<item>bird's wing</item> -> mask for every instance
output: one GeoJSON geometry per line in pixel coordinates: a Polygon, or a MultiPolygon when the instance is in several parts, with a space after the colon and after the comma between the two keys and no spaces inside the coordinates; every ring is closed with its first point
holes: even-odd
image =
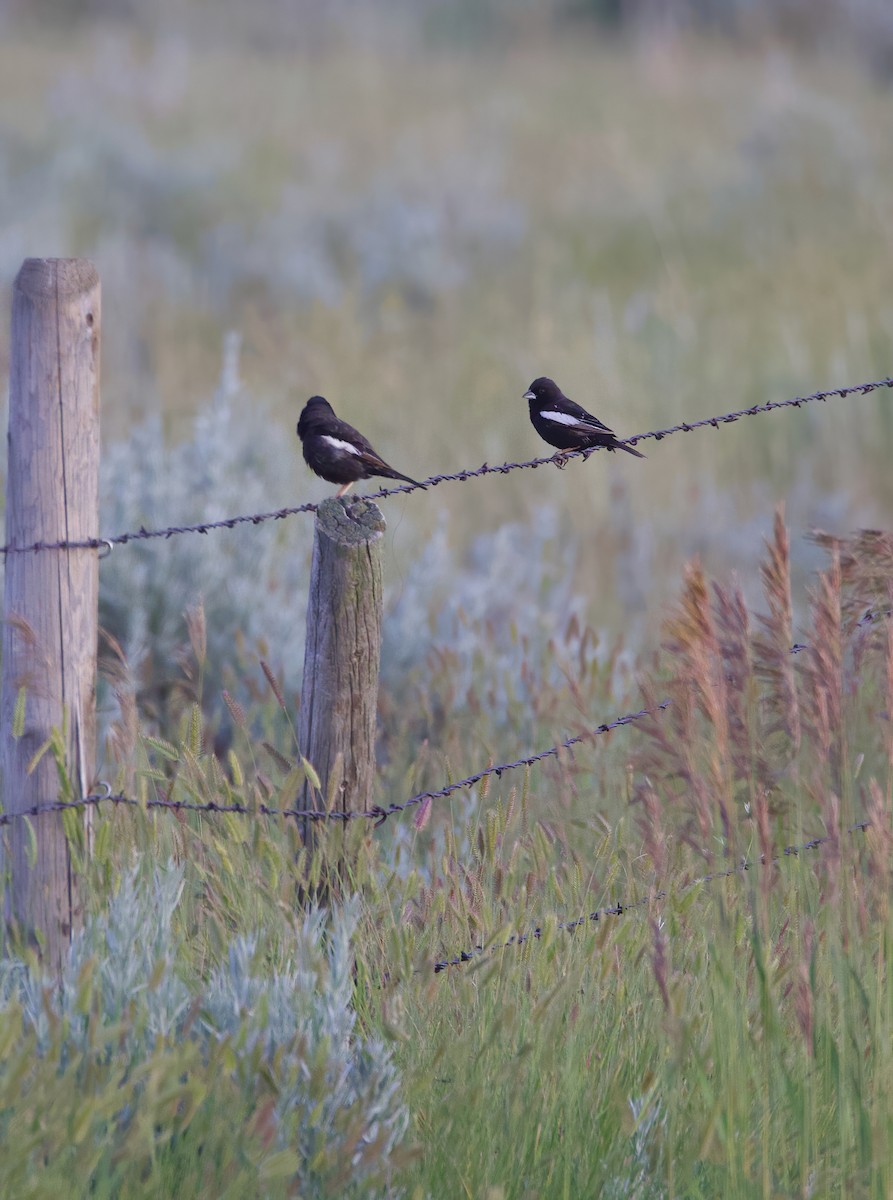
{"type": "Polygon", "coordinates": [[[577,432],[598,435],[602,435],[615,436],[614,431],[594,417],[590,415],[584,420],[580,420],[574,427],[577,432]]]}
{"type": "Polygon", "coordinates": [[[363,451],[357,446],[355,442],[346,438],[338,437],[331,433],[321,433],[317,435],[320,440],[325,442],[332,448],[342,452],[347,453],[359,458],[363,457],[363,451]]]}
{"type": "Polygon", "coordinates": [[[367,442],[366,446],[359,455],[360,459],[369,467],[376,471],[381,470],[388,472],[394,471],[367,442]]]}
{"type": "Polygon", "coordinates": [[[367,439],[354,428],[347,423],[340,420],[330,426],[327,436],[330,443],[355,456],[373,470],[381,468],[392,470],[375,450],[367,439]]]}
{"type": "Polygon", "coordinates": [[[589,425],[600,431],[612,433],[613,431],[587,410],[571,401],[567,401],[568,410],[577,418],[580,423],[589,425]]]}
{"type": "Polygon", "coordinates": [[[356,429],[345,421],[338,419],[326,422],[325,434],[343,444],[340,448],[345,449],[361,458],[370,453],[373,457],[377,457],[369,441],[356,429]]]}
{"type": "Polygon", "coordinates": [[[542,418],[582,434],[606,434],[613,435],[613,431],[595,417],[580,406],[570,401],[565,401],[559,409],[543,408],[540,413],[542,418]]]}

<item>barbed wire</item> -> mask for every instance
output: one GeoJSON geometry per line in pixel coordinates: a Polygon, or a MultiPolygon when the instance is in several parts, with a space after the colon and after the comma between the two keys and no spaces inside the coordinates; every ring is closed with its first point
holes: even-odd
{"type": "Polygon", "coordinates": [[[202,803],[164,798],[142,800],[112,791],[108,784],[102,784],[106,791],[92,793],[85,797],[67,801],[59,800],[12,813],[0,813],[0,827],[9,825],[18,820],[37,817],[47,814],[109,805],[213,814],[229,814],[249,816],[280,817],[321,822],[330,821],[345,823],[356,820],[373,820],[376,829],[390,817],[425,803],[448,797],[458,791],[470,788],[488,778],[525,767],[529,767],[593,738],[605,734],[666,709],[671,702],[665,699],[653,709],[646,709],[626,714],[539,752],[508,762],[492,765],[438,790],[423,791],[400,803],[352,811],[276,808],[261,804],[254,806],[241,803],[223,804],[211,801],[202,803]]]}
{"type": "MultiPolygon", "coordinates": [[[[0,813],[0,827],[11,825],[14,821],[49,814],[104,805],[123,806],[214,814],[254,815],[346,823],[360,819],[373,820],[377,829],[391,816],[405,812],[424,803],[448,797],[458,791],[470,788],[488,778],[524,767],[529,767],[593,738],[666,710],[673,702],[666,698],[653,709],[643,709],[623,715],[554,745],[542,751],[507,762],[494,764],[439,789],[420,792],[405,801],[384,806],[375,805],[366,810],[279,809],[262,804],[252,806],[240,803],[224,804],[213,802],[202,803],[161,798],[142,800],[119,793],[112,793],[110,785],[104,784],[106,791],[69,801],[56,801],[11,813],[0,813]]],[[[863,628],[879,620],[893,616],[892,609],[868,610],[855,622],[855,629],[863,628]]],[[[788,653],[795,655],[810,649],[809,643],[794,643],[788,653]]]]}
{"type": "MultiPolygon", "coordinates": [[[[757,866],[775,865],[787,857],[795,857],[804,852],[816,849],[834,840],[836,835],[822,835],[800,844],[787,846],[766,863],[763,854],[755,859],[745,859],[728,869],[711,872],[690,882],[679,889],[678,894],[683,895],[695,887],[707,885],[717,880],[743,873],[757,866]]],[[[582,926],[597,922],[607,916],[619,916],[668,897],[670,893],[666,890],[659,890],[639,899],[601,908],[574,920],[560,923],[555,927],[558,932],[572,932],[582,926]]],[[[471,961],[485,953],[488,949],[494,951],[522,945],[531,940],[541,939],[544,928],[540,925],[527,933],[513,936],[503,943],[489,947],[479,944],[469,950],[463,950],[453,957],[434,962],[433,969],[435,974],[471,961]]],[[[863,832],[871,825],[870,821],[861,821],[847,828],[846,833],[863,832]]]]}
{"type": "MultiPolygon", "coordinates": [[[[244,524],[258,525],[273,520],[282,520],[293,515],[318,511],[318,503],[307,503],[272,511],[239,515],[219,520],[154,529],[141,528],[113,536],[49,542],[39,541],[23,546],[6,545],[0,548],[1,554],[82,549],[98,550],[145,540],[166,539],[185,534],[204,534],[221,529],[231,529],[244,524]]],[[[640,434],[619,441],[621,445],[635,446],[639,441],[652,440],[660,441],[673,435],[710,426],[717,429],[746,417],[759,415],[781,409],[858,394],[865,395],[880,389],[893,387],[893,376],[881,380],[822,391],[781,401],[772,401],[727,413],[640,434]]],[[[460,482],[490,474],[505,475],[517,470],[537,469],[541,466],[552,465],[562,468],[573,458],[585,458],[608,447],[598,446],[582,450],[562,451],[554,455],[498,465],[483,464],[479,468],[435,475],[417,484],[405,484],[358,496],[354,499],[373,501],[395,495],[430,489],[444,483],[460,482]]]]}
{"type": "Polygon", "coordinates": [[[671,700],[663,700],[653,710],[645,709],[624,715],[581,734],[569,738],[541,752],[507,763],[489,767],[456,783],[450,784],[437,791],[422,792],[405,802],[384,807],[377,806],[364,815],[377,817],[376,828],[390,816],[429,801],[445,798],[457,790],[470,787],[494,775],[498,778],[505,772],[534,765],[549,757],[557,757],[561,752],[581,743],[664,710],[669,706],[671,700]]]}
{"type": "Polygon", "coordinates": [[[294,515],[317,511],[318,505],[314,503],[307,503],[302,505],[283,508],[274,511],[240,515],[215,521],[153,529],[142,528],[113,536],[51,542],[40,541],[21,547],[6,545],[0,548],[1,554],[81,549],[111,550],[114,546],[149,540],[166,540],[178,535],[195,533],[204,534],[220,529],[231,529],[244,524],[259,525],[272,520],[282,520],[294,515]]]}

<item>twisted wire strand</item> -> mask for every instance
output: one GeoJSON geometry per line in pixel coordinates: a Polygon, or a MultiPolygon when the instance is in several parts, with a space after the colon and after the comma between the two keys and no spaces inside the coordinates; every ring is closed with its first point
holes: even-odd
{"type": "MultiPolygon", "coordinates": [[[[239,515],[219,520],[149,529],[144,527],[113,536],[49,542],[40,541],[24,546],[6,545],[0,548],[1,554],[83,549],[101,550],[134,542],[169,538],[186,534],[204,534],[221,529],[231,529],[244,524],[258,525],[273,520],[282,520],[294,515],[318,511],[316,502],[265,512],[239,515]]],[[[687,433],[709,426],[717,429],[741,419],[791,407],[797,408],[818,401],[868,394],[881,389],[893,387],[893,376],[880,380],[822,391],[781,401],[772,401],[692,422],[686,422],[619,440],[620,444],[632,446],[649,439],[659,441],[679,433],[687,433]]],[[[386,488],[356,497],[363,500],[375,500],[435,487],[445,483],[462,482],[486,475],[505,475],[517,470],[529,470],[552,464],[562,469],[570,459],[585,458],[608,447],[599,446],[581,450],[563,451],[551,456],[497,465],[483,464],[479,468],[435,475],[419,483],[386,488]]]]}

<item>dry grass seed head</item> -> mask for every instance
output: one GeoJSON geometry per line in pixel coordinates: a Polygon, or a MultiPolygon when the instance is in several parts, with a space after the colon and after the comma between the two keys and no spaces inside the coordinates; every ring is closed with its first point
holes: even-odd
{"type": "Polygon", "coordinates": [[[841,576],[839,555],[834,550],[830,569],[821,574],[812,597],[812,628],[809,647],[803,658],[802,669],[806,678],[805,709],[811,732],[822,762],[830,768],[833,789],[840,790],[840,746],[843,733],[843,664],[841,614],[841,576]]]}
{"type": "Polygon", "coordinates": [[[669,969],[666,936],[657,920],[651,917],[652,947],[652,968],[665,1010],[669,1013],[671,1009],[671,1002],[668,985],[669,969]]]}
{"type": "Polygon", "coordinates": [[[707,854],[718,815],[727,847],[733,836],[732,813],[733,790],[729,752],[728,692],[721,648],[712,614],[706,582],[699,563],[686,567],[684,590],[676,613],[666,622],[664,647],[673,672],[669,685],[672,703],[666,716],[649,724],[655,740],[641,765],[656,782],[662,774],[680,784],[679,794],[690,815],[681,835],[701,852],[707,854]]]}
{"type": "Polygon", "coordinates": [[[287,707],[285,703],[283,691],[274,673],[264,658],[260,659],[260,665],[266,679],[281,709],[287,713],[287,707]]]}
{"type": "Polygon", "coordinates": [[[659,880],[665,878],[668,866],[668,844],[667,837],[661,818],[662,808],[660,800],[650,781],[646,780],[636,787],[632,803],[641,806],[642,811],[637,818],[637,824],[642,835],[645,851],[651,861],[653,869],[659,880]]]}
{"type": "Polygon", "coordinates": [[[882,715],[885,745],[885,752],[888,768],[888,777],[893,771],[893,617],[885,622],[884,664],[885,668],[884,678],[885,690],[885,711],[882,715]]]}
{"type": "Polygon", "coordinates": [[[838,900],[841,862],[840,800],[835,791],[826,788],[823,795],[823,819],[828,840],[824,845],[818,861],[820,873],[824,876],[825,882],[824,901],[833,907],[838,900]]]}
{"type": "Polygon", "coordinates": [[[841,584],[845,595],[844,614],[847,620],[856,619],[868,609],[880,608],[889,601],[890,581],[893,576],[893,533],[874,530],[860,530],[847,537],[841,538],[816,530],[809,536],[838,563],[841,584]]]}
{"type": "MultiPolygon", "coordinates": [[[[120,643],[108,632],[100,630],[100,639],[109,647],[110,656],[101,656],[98,663],[98,672],[110,682],[118,705],[118,717],[110,724],[106,737],[106,749],[110,759],[121,764],[133,764],[136,760],[136,755],[139,739],[139,717],[137,703],[137,684],[120,643]]],[[[132,767],[128,766],[128,774],[132,777],[132,767]]],[[[128,786],[132,790],[132,780],[128,786]]]]}
{"type": "Polygon", "coordinates": [[[223,696],[224,702],[233,720],[237,727],[243,730],[247,728],[247,720],[244,708],[227,690],[223,690],[223,696]]]}
{"type": "Polygon", "coordinates": [[[195,604],[187,608],[185,615],[189,640],[196,661],[200,668],[204,666],[207,656],[207,631],[205,611],[203,600],[199,599],[195,604]]]}
{"type": "Polygon", "coordinates": [[[876,779],[870,779],[868,787],[868,794],[865,801],[865,818],[869,823],[865,833],[869,859],[869,876],[880,884],[880,895],[884,903],[888,902],[893,862],[893,815],[890,792],[883,789],[876,779]]]}
{"type": "Polygon", "coordinates": [[[813,1003],[814,989],[813,982],[815,947],[815,927],[813,922],[808,919],[804,922],[802,951],[797,969],[797,977],[794,1006],[796,1016],[809,1056],[814,1057],[814,1016],[813,1003]]]}
{"type": "Polygon", "coordinates": [[[725,675],[725,692],[731,764],[736,790],[743,790],[749,800],[756,789],[770,786],[773,774],[772,764],[765,752],[765,741],[760,722],[760,711],[757,703],[759,692],[755,669],[749,616],[743,593],[735,581],[729,589],[714,584],[716,620],[725,675]]]}
{"type": "Polygon", "coordinates": [[[758,789],[755,795],[753,805],[753,816],[757,830],[762,866],[760,873],[760,885],[763,898],[767,899],[778,876],[778,864],[776,863],[771,834],[769,806],[767,795],[763,789],[758,789]]]}
{"type": "Polygon", "coordinates": [[[790,545],[781,505],[776,511],[772,539],[767,544],[767,553],[760,570],[768,614],[758,618],[763,632],[753,642],[755,670],[768,686],[762,702],[771,716],[766,733],[782,732],[790,742],[790,760],[796,759],[801,739],[801,721],[794,662],[791,652],[793,641],[793,612],[790,571],[790,545]]]}

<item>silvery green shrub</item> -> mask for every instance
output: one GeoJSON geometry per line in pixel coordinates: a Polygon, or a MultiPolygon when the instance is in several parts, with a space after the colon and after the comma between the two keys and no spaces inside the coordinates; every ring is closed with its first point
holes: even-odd
{"type": "Polygon", "coordinates": [[[355,903],[343,909],[332,922],[321,909],[306,916],[292,955],[272,976],[264,974],[257,961],[257,938],[238,938],[230,947],[228,961],[215,971],[207,992],[203,1021],[208,1037],[238,1039],[247,1054],[257,1047],[273,1066],[280,1097],[276,1113],[303,1162],[311,1162],[327,1144],[337,1140],[342,1113],[360,1107],[367,1127],[361,1142],[351,1152],[351,1174],[362,1176],[367,1152],[374,1142],[376,1155],[388,1159],[405,1135],[408,1117],[399,1096],[400,1081],[383,1043],[357,1040],[356,1016],[351,1003],[353,962],[351,943],[357,912],[355,903]],[[321,1067],[315,1086],[307,1087],[313,1063],[321,1067]],[[302,1051],[276,1058],[281,1046],[300,1047],[302,1051]]]}
{"type": "MultiPolygon", "coordinates": [[[[0,1024],[21,1021],[23,1039],[33,1034],[38,1059],[48,1060],[52,1071],[96,1080],[97,1067],[111,1066],[132,1084],[113,1116],[98,1123],[96,1136],[116,1143],[131,1125],[148,1120],[140,1111],[143,1093],[131,1082],[172,1052],[184,1064],[173,1073],[181,1085],[189,1072],[210,1072],[201,1082],[212,1104],[220,1071],[240,1101],[239,1113],[251,1113],[259,1096],[273,1096],[266,1119],[268,1148],[301,1184],[301,1195],[328,1195],[334,1178],[345,1179],[364,1195],[393,1194],[391,1159],[405,1137],[409,1117],[400,1097],[400,1079],[387,1047],[358,1031],[353,1001],[353,942],[359,914],[355,901],[329,913],[318,909],[298,921],[291,942],[278,950],[275,966],[265,961],[258,937],[237,938],[206,981],[191,979],[176,918],[184,886],[182,871],[171,866],[144,871],[137,866],[125,875],[106,912],[90,917],[74,942],[60,983],[46,977],[31,963],[7,957],[0,959],[0,1024]]],[[[2,1088],[10,1042],[0,1052],[0,1119],[11,1100],[2,1088]]],[[[340,1194],[351,1194],[346,1182],[340,1194]]]]}
{"type": "MultiPolygon", "coordinates": [[[[166,540],[136,541],[114,551],[102,565],[100,591],[100,622],[122,645],[132,669],[142,678],[175,675],[176,652],[186,641],[185,610],[201,599],[205,605],[208,642],[206,688],[209,696],[219,692],[223,667],[232,663],[234,636],[239,632],[250,650],[261,638],[269,644],[274,665],[297,684],[303,659],[303,620],[295,615],[295,600],[306,593],[312,525],[295,520],[251,525],[206,535],[188,534],[166,540]]],[[[175,446],[167,446],[159,419],[148,420],[123,441],[110,446],[101,463],[101,527],[114,533],[219,520],[238,514],[270,511],[298,502],[301,464],[297,438],[285,438],[277,424],[264,418],[238,382],[235,352],[231,347],[217,394],[195,417],[191,434],[175,446]]]]}

